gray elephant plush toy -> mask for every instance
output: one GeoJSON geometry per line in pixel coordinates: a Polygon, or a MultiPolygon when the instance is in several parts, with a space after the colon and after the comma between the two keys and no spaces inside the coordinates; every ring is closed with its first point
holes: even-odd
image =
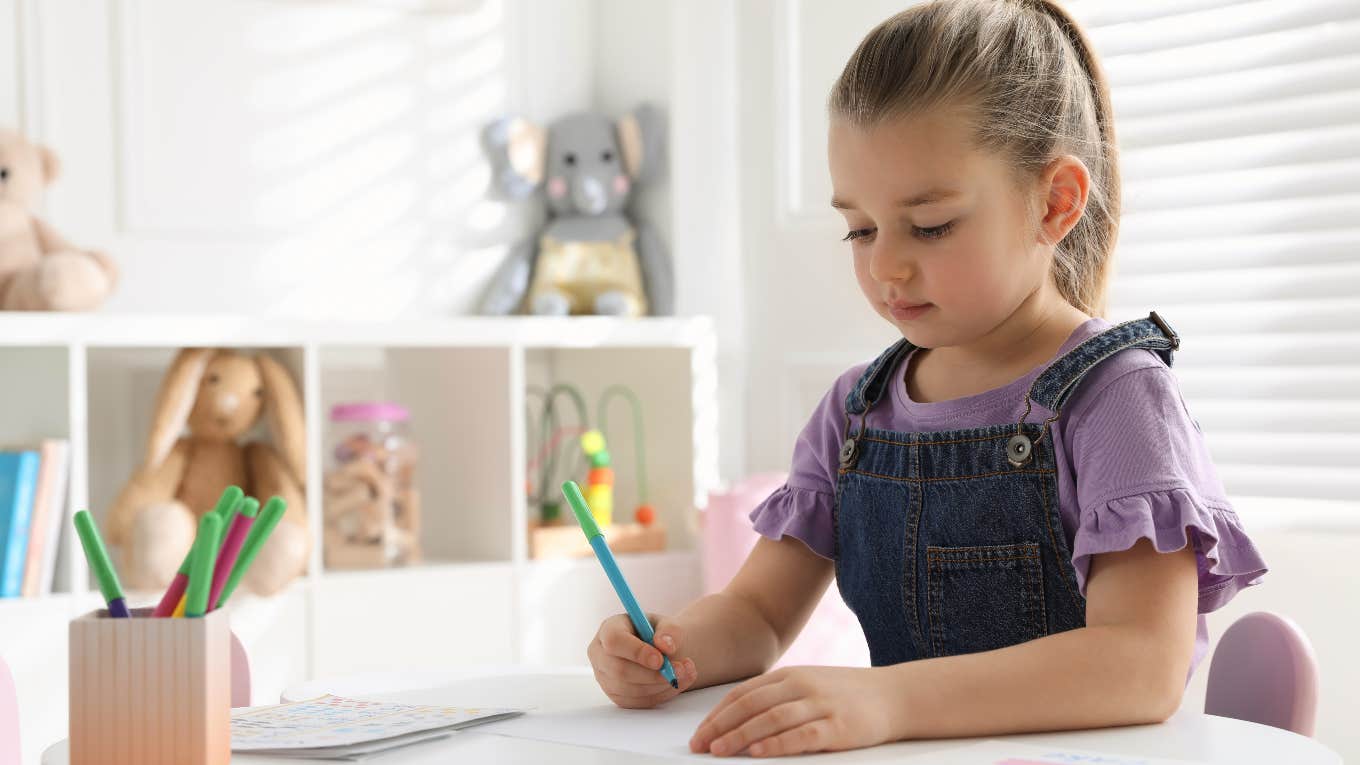
{"type": "Polygon", "coordinates": [[[541,193],[546,201],[546,221],[536,236],[514,246],[480,306],[483,314],[504,315],[522,311],[538,315],[596,314],[622,316],[673,314],[674,290],[670,258],[655,231],[627,209],[637,185],[656,176],[661,161],[663,124],[657,109],[644,105],[615,122],[597,114],[577,113],[559,119],[545,129],[521,118],[503,118],[483,130],[483,142],[493,164],[493,186],[514,200],[541,193]]]}

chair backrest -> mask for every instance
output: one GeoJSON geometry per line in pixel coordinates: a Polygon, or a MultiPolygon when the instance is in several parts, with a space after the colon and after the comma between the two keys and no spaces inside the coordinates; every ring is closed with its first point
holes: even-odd
{"type": "Polygon", "coordinates": [[[1240,618],[1227,629],[1218,642],[1209,669],[1205,707],[1205,713],[1268,725],[1311,737],[1314,732],[1317,702],[1317,662],[1310,642],[1304,633],[1293,621],[1273,613],[1254,612],[1240,618]]]}
{"type": "Polygon", "coordinates": [[[231,704],[232,708],[251,706],[251,682],[248,656],[242,643],[233,631],[231,635],[231,704]]]}
{"type": "Polygon", "coordinates": [[[17,692],[12,675],[5,660],[0,656],[0,765],[20,765],[21,759],[17,692]]]}

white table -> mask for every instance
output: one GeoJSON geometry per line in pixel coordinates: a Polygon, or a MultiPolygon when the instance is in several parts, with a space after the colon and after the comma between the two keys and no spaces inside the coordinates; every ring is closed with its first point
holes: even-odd
{"type": "MultiPolygon", "coordinates": [[[[1173,758],[1217,764],[1286,763],[1293,765],[1340,765],[1341,758],[1318,742],[1281,730],[1184,709],[1161,725],[992,738],[1029,744],[1135,756],[1173,758]]],[[[412,703],[495,706],[535,706],[542,712],[561,711],[609,703],[587,669],[501,668],[476,672],[380,673],[301,684],[285,690],[284,701],[311,698],[325,693],[412,703]]],[[[575,765],[627,765],[671,763],[673,759],[482,733],[472,729],[440,741],[416,745],[373,758],[374,765],[431,765],[450,762],[575,765]]],[[[909,756],[958,747],[968,742],[953,740],[898,743],[848,752],[815,756],[815,760],[839,763],[888,763],[909,756]]],[[[293,765],[316,761],[236,755],[232,761],[254,765],[293,765]]],[[[67,743],[63,741],[49,748],[43,758],[43,765],[68,765],[67,743]]]]}

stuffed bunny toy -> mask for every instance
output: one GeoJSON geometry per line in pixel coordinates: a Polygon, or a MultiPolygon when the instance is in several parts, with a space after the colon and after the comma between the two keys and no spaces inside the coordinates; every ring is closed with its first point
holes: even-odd
{"type": "Polygon", "coordinates": [[[580,113],[562,117],[546,129],[518,117],[496,120],[483,131],[483,143],[493,165],[493,185],[511,199],[522,199],[541,190],[546,195],[547,219],[536,238],[515,245],[480,306],[483,314],[501,315],[524,311],[537,315],[598,314],[625,316],[673,314],[673,280],[670,259],[654,229],[626,210],[637,184],[653,178],[660,169],[662,118],[654,108],[644,105],[614,123],[601,115],[580,113]]]}
{"type": "Polygon", "coordinates": [[[50,149],[30,142],[16,131],[0,129],[0,310],[85,310],[97,307],[111,291],[117,279],[117,268],[107,256],[97,251],[79,249],[68,243],[52,228],[33,213],[43,189],[57,177],[59,170],[58,158],[50,149]]]}
{"type": "Polygon", "coordinates": [[[170,583],[192,542],[201,516],[212,509],[224,488],[235,484],[262,501],[277,494],[287,502],[287,511],[245,576],[245,585],[260,596],[275,593],[304,570],[310,549],[304,497],[305,437],[301,398],[287,370],[267,355],[248,356],[234,351],[194,347],[179,351],[160,388],[144,461],[120,493],[109,514],[108,541],[122,549],[120,572],[130,589],[162,589],[170,583]],[[238,443],[263,415],[274,443],[238,443]]]}

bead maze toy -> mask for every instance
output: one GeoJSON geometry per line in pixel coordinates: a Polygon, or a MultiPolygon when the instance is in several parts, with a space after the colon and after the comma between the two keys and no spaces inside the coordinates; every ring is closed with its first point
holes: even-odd
{"type": "Polygon", "coordinates": [[[590,428],[584,397],[574,386],[559,384],[548,390],[531,389],[530,394],[543,398],[542,411],[536,422],[532,410],[525,421],[539,435],[529,472],[538,472],[538,486],[527,486],[531,506],[537,505],[539,518],[530,520],[529,553],[534,558],[587,556],[592,552],[572,526],[563,521],[560,506],[548,489],[556,483],[554,475],[564,463],[577,473],[587,471],[585,497],[593,519],[603,532],[610,547],[618,552],[659,551],[665,549],[665,531],[654,508],[648,503],[645,464],[645,441],[641,405],[635,393],[623,385],[610,386],[602,393],[598,409],[599,428],[590,428]],[[616,476],[614,462],[606,440],[606,414],[611,398],[623,396],[631,406],[634,426],[634,472],[639,503],[630,521],[617,522],[614,516],[616,476]],[[567,396],[575,406],[579,426],[559,425],[557,398],[567,396]],[[579,445],[580,451],[563,459],[559,453],[574,443],[579,445]]]}

